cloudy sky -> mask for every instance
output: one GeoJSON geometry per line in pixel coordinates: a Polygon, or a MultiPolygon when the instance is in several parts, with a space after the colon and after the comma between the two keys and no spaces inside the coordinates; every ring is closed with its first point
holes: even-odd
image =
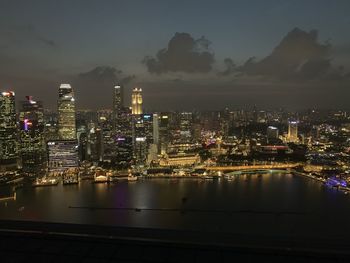
{"type": "Polygon", "coordinates": [[[111,108],[112,87],[116,83],[124,83],[127,90],[125,101],[129,102],[130,89],[135,86],[143,88],[146,108],[151,110],[194,109],[219,109],[227,106],[232,108],[257,106],[263,108],[287,107],[295,109],[315,107],[330,108],[349,108],[350,86],[350,1],[294,0],[287,1],[279,0],[206,1],[128,0],[124,1],[112,0],[91,1],[87,0],[39,1],[0,0],[0,90],[16,90],[17,99],[22,99],[26,95],[34,95],[37,100],[43,100],[46,107],[55,109],[59,83],[70,82],[76,92],[76,98],[79,108],[111,108]]]}

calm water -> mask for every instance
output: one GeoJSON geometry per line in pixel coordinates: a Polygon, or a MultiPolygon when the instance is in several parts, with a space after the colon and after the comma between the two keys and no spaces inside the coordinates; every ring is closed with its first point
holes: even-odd
{"type": "Polygon", "coordinates": [[[90,224],[96,224],[141,227],[200,230],[251,234],[278,235],[333,236],[341,236],[350,234],[350,196],[324,186],[318,182],[305,178],[288,174],[268,173],[259,177],[255,174],[251,175],[241,175],[231,182],[224,179],[216,180],[181,179],[142,179],[136,182],[120,182],[108,185],[104,184],[93,184],[89,181],[84,181],[77,185],[35,188],[27,187],[17,190],[17,200],[4,203],[0,203],[0,217],[4,219],[12,219],[90,224]],[[123,208],[133,208],[128,210],[123,208]]]}

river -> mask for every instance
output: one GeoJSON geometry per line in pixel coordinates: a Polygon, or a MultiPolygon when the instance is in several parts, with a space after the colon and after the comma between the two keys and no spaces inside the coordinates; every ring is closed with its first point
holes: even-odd
{"type": "Polygon", "coordinates": [[[90,181],[83,181],[78,185],[63,185],[35,188],[27,186],[17,190],[16,201],[0,202],[0,219],[8,219],[85,224],[93,224],[138,227],[176,229],[269,235],[302,235],[315,237],[328,235],[337,237],[350,233],[350,196],[310,179],[290,174],[274,172],[263,174],[238,175],[231,182],[223,178],[216,180],[192,179],[141,179],[135,182],[122,181],[111,184],[94,184],[90,181]]]}

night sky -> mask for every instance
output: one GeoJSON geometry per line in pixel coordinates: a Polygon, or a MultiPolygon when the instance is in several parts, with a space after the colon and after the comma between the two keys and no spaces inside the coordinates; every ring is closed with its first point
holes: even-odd
{"type": "Polygon", "coordinates": [[[290,109],[313,108],[349,108],[350,88],[350,1],[295,0],[291,1],[273,0],[239,1],[169,1],[163,0],[141,1],[106,1],[69,0],[65,1],[32,1],[0,0],[0,90],[15,90],[18,100],[23,100],[25,95],[34,95],[37,100],[42,100],[47,108],[56,109],[59,83],[69,82],[75,90],[78,109],[110,108],[112,103],[111,95],[114,83],[123,83],[128,90],[124,101],[129,104],[130,88],[137,86],[144,89],[144,106],[150,110],[164,110],[221,109],[227,106],[233,108],[252,108],[254,104],[261,108],[285,107],[290,109]]]}

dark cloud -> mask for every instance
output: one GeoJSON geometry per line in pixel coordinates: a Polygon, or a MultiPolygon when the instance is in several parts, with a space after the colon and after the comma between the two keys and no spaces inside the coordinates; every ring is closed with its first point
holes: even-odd
{"type": "Polygon", "coordinates": [[[225,58],[224,60],[225,70],[221,72],[218,73],[218,75],[225,76],[229,75],[236,72],[236,65],[231,58],[225,58]]]}
{"type": "Polygon", "coordinates": [[[57,43],[53,40],[47,38],[38,32],[38,31],[34,26],[30,25],[4,25],[0,27],[1,42],[0,42],[2,47],[10,47],[18,45],[25,45],[30,42],[43,44],[45,46],[53,48],[57,47],[57,43]]]}
{"type": "Polygon", "coordinates": [[[346,44],[337,45],[332,48],[332,53],[339,56],[347,56],[347,58],[350,54],[350,44],[348,43],[344,43],[346,44]]]}
{"type": "Polygon", "coordinates": [[[127,84],[136,78],[136,76],[134,75],[124,75],[123,71],[109,66],[98,66],[90,71],[82,73],[79,74],[79,80],[81,81],[85,81],[94,83],[98,83],[110,85],[121,84],[127,84]]]}
{"type": "Polygon", "coordinates": [[[168,47],[158,51],[155,58],[150,56],[145,57],[142,62],[146,65],[149,72],[159,74],[171,72],[200,73],[205,73],[211,71],[214,60],[214,55],[210,48],[210,43],[204,36],[196,40],[188,33],[176,33],[169,42],[168,47]]]}
{"type": "Polygon", "coordinates": [[[113,87],[118,84],[127,85],[129,84],[136,78],[135,75],[126,75],[123,71],[110,66],[99,66],[89,71],[81,73],[69,80],[72,84],[77,94],[76,98],[81,98],[77,100],[77,102],[81,108],[92,108],[94,109],[106,107],[110,107],[112,103],[113,87]]]}
{"type": "Polygon", "coordinates": [[[81,73],[79,75],[79,79],[83,81],[88,81],[104,83],[110,83],[112,84],[117,82],[117,76],[123,72],[113,67],[105,66],[99,66],[87,72],[81,73]]]}
{"type": "Polygon", "coordinates": [[[258,75],[280,79],[312,79],[319,78],[328,74],[332,69],[330,58],[331,43],[318,43],[318,30],[311,30],[309,33],[298,28],[295,28],[286,35],[270,55],[257,62],[254,57],[248,59],[238,70],[248,75],[258,75]]]}

